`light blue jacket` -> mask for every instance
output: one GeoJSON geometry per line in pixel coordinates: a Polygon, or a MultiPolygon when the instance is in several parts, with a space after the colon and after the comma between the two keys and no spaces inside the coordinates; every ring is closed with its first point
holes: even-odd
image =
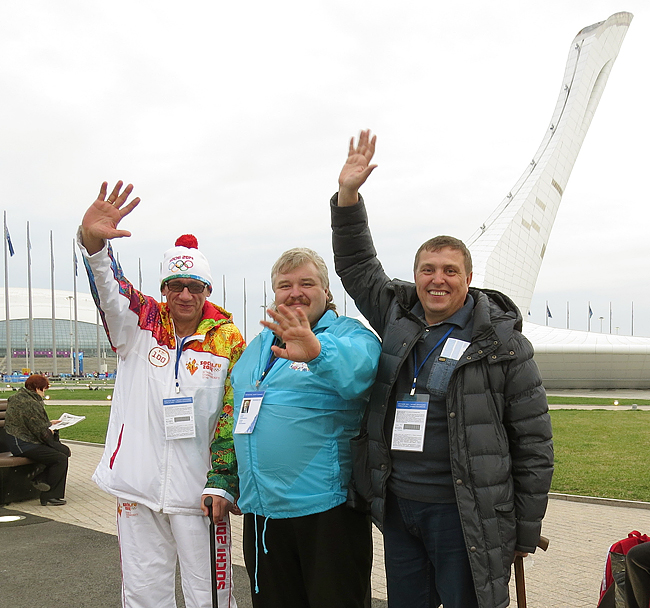
{"type": "Polygon", "coordinates": [[[297,517],[326,511],[345,502],[351,473],[350,439],[357,434],[369,392],[375,378],[381,346],[376,336],[356,320],[327,311],[313,329],[321,343],[321,354],[308,363],[299,363],[279,358],[256,390],[256,385],[268,363],[274,334],[265,328],[250,344],[233,369],[231,377],[234,390],[234,416],[238,417],[245,391],[265,391],[256,426],[251,434],[234,434],[240,484],[239,506],[242,511],[273,518],[297,517]]]}

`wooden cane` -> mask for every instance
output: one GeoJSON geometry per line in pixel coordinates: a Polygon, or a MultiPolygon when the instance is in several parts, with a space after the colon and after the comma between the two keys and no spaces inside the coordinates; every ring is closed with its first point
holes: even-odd
{"type": "Polygon", "coordinates": [[[516,556],[514,561],[515,581],[517,604],[518,608],[526,608],[527,604],[526,597],[524,573],[523,556],[516,556]]]}
{"type": "MultiPolygon", "coordinates": [[[[525,586],[523,556],[516,556],[514,562],[516,595],[518,608],[526,608],[527,606],[525,586]]],[[[549,539],[541,535],[537,546],[545,551],[548,549],[549,543],[549,539]]]]}

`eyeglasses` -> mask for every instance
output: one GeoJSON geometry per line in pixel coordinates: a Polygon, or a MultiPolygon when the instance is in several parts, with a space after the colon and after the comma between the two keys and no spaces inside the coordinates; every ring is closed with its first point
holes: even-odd
{"type": "Polygon", "coordinates": [[[180,293],[186,288],[188,289],[189,293],[194,294],[199,294],[203,293],[207,285],[203,283],[197,282],[190,283],[186,283],[178,281],[170,281],[165,284],[171,292],[180,293]]]}

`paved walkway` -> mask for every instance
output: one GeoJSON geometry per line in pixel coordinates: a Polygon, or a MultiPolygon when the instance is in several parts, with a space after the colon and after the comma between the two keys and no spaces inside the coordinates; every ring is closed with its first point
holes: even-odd
{"type": "MultiPolygon", "coordinates": [[[[576,502],[563,496],[552,497],[542,531],[552,542],[547,553],[540,551],[525,559],[526,582],[529,605],[535,608],[567,608],[596,607],[605,554],[609,546],[635,528],[647,534],[650,530],[650,503],[637,503],[634,507],[622,501],[576,502]]],[[[42,507],[37,500],[10,504],[11,509],[115,535],[115,499],[99,490],[90,478],[102,453],[102,446],[69,442],[72,451],[66,496],[68,503],[61,507],[42,507]]],[[[373,598],[386,599],[386,588],[383,570],[383,552],[380,533],[374,530],[375,563],[373,571],[373,598]]],[[[234,563],[243,567],[241,518],[233,517],[234,563]]],[[[511,590],[512,606],[516,605],[513,586],[511,590]]]]}

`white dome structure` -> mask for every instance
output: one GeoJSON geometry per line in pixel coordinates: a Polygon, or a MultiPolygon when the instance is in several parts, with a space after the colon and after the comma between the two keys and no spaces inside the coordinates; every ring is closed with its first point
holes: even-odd
{"type": "Polygon", "coordinates": [[[614,388],[645,389],[650,388],[650,338],[616,335],[547,327],[525,322],[523,332],[533,344],[535,349],[535,359],[542,373],[546,389],[593,388],[614,388]]]}
{"type": "Polygon", "coordinates": [[[7,366],[5,294],[4,289],[0,289],[0,370],[6,372],[32,368],[28,357],[33,343],[33,371],[39,371],[69,374],[73,372],[73,357],[77,349],[83,354],[79,361],[84,361],[83,371],[112,371],[116,365],[116,359],[100,321],[91,294],[77,292],[77,320],[75,324],[74,292],[55,290],[54,295],[55,329],[53,341],[52,306],[52,292],[48,289],[32,289],[32,300],[33,334],[30,342],[28,289],[24,288],[9,288],[9,314],[11,334],[10,338],[12,355],[11,364],[7,366]],[[56,344],[56,358],[53,348],[56,344]]]}

